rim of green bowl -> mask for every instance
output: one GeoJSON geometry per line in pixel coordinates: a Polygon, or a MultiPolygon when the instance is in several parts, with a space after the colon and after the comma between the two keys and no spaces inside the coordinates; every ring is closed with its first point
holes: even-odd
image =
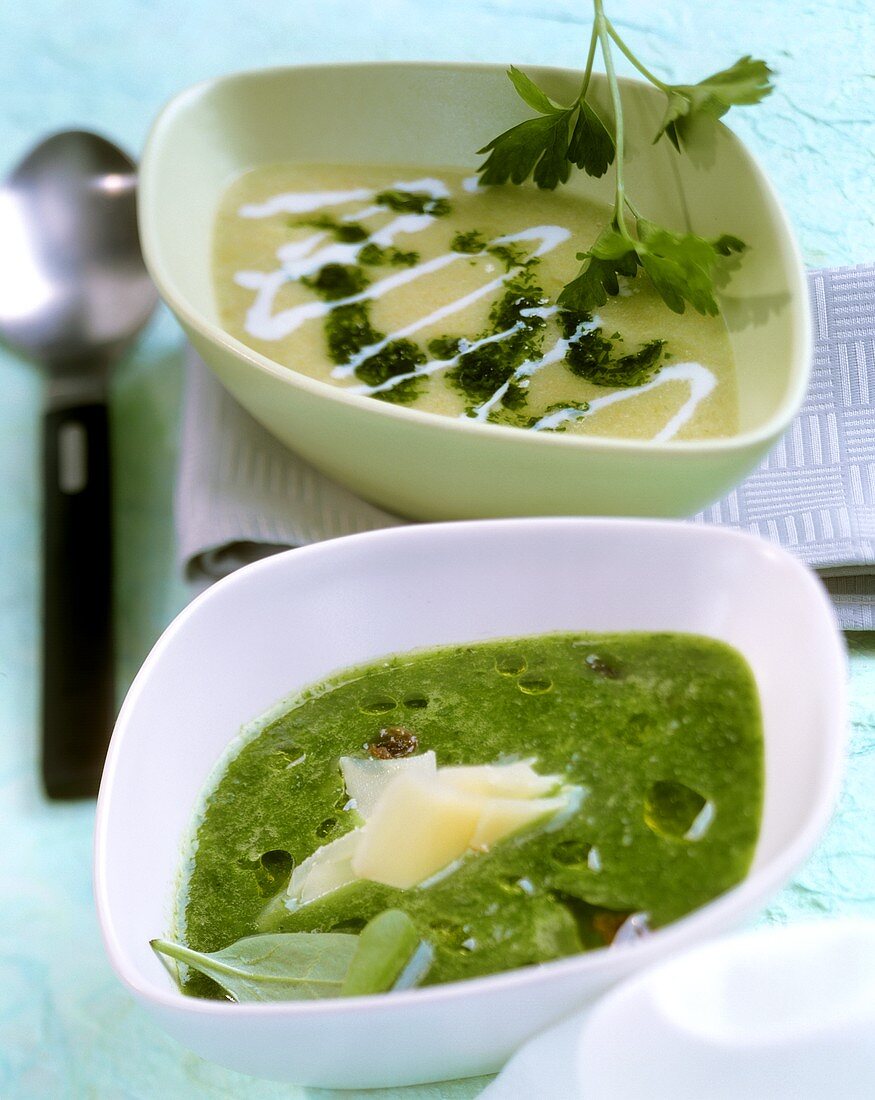
{"type": "MultiPolygon", "coordinates": [[[[716,124],[738,148],[762,188],[769,213],[781,232],[787,252],[795,345],[787,387],[775,411],[762,423],[745,431],[714,439],[653,441],[553,433],[522,432],[518,428],[472,421],[376,401],[311,377],[258,353],[202,315],[175,286],[172,274],[162,259],[154,224],[160,215],[151,199],[153,181],[160,159],[158,148],[179,113],[217,87],[309,71],[380,69],[504,73],[505,67],[496,63],[424,61],[366,61],[277,66],[237,71],[193,84],[174,95],[162,108],[149,131],[140,164],[138,196],[139,231],[145,262],[160,294],[172,311],[200,336],[258,370],[313,395],[370,411],[370,415],[426,425],[448,432],[476,433],[518,439],[518,446],[559,447],[588,451],[678,455],[687,454],[708,455],[760,449],[771,444],[784,432],[800,408],[808,386],[812,364],[811,313],[804,265],[789,220],[776,192],[758,160],[736,134],[721,123],[716,124]]],[[[555,66],[529,66],[540,73],[580,76],[574,70],[555,66]]],[[[650,90],[650,86],[635,78],[619,77],[620,85],[650,90]]],[[[604,80],[603,74],[593,73],[593,80],[604,80]]]]}

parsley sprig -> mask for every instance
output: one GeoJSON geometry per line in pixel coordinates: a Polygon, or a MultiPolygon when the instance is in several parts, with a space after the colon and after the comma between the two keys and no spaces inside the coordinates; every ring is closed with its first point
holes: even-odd
{"type": "Polygon", "coordinates": [[[624,175],[624,116],[612,51],[615,45],[650,83],[666,94],[666,111],[653,142],[665,135],[680,154],[690,141],[694,122],[701,118],[720,119],[732,106],[758,103],[772,91],[770,68],[762,61],[747,56],[696,84],[667,84],[650,72],[624,42],[604,13],[603,0],[593,0],[595,15],[583,79],[576,100],[567,105],[556,102],[513,65],[507,73],[517,93],[537,114],[496,137],[478,152],[489,155],[479,169],[481,185],[522,183],[531,176],[538,188],[553,189],[568,180],[573,166],[599,178],[615,163],[615,200],[611,220],[590,248],[576,255],[583,262],[579,274],[563,289],[558,302],[564,308],[588,313],[620,291],[619,276],[632,277],[642,267],[670,309],[682,314],[687,302],[701,314],[718,314],[715,289],[728,256],[744,251],[746,244],[728,233],[709,240],[693,233],[678,233],[649,221],[638,212],[626,194],[624,175]],[[613,110],[612,124],[587,100],[597,48],[601,51],[613,110]]]}

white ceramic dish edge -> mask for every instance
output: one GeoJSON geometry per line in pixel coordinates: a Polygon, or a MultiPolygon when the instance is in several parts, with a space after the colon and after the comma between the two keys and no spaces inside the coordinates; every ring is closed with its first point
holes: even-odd
{"type": "MultiPolygon", "coordinates": [[[[722,530],[650,521],[556,519],[552,520],[500,520],[381,531],[298,550],[258,563],[214,586],[183,611],[158,642],[133,685],[124,704],[110,750],[99,803],[95,836],[95,892],[104,940],[114,968],[135,997],[160,1016],[167,1027],[200,1052],[248,1072],[256,1072],[251,1056],[241,1058],[208,1037],[213,1024],[256,1020],[329,1026],[348,1027],[351,1019],[377,1021],[424,1006],[465,1016],[460,1005],[515,996],[524,1004],[528,996],[535,1001],[530,1035],[587,998],[583,992],[575,997],[573,978],[586,976],[602,988],[656,958],[737,923],[787,880],[816,842],[829,817],[840,780],[844,739],[844,662],[842,646],[827,597],[808,570],[785,553],[748,536],[722,530]],[[153,670],[188,621],[230,587],[248,583],[246,578],[284,568],[288,560],[303,564],[314,555],[338,554],[418,539],[477,539],[496,531],[511,540],[527,527],[557,536],[578,531],[656,540],[672,531],[671,538],[702,541],[711,551],[732,548],[774,561],[797,588],[826,632],[821,677],[831,695],[832,724],[825,773],[804,827],[782,851],[727,894],[633,948],[572,958],[534,968],[382,998],[362,998],[317,1003],[237,1006],[192,1000],[143,978],[131,964],[113,919],[104,863],[114,780],[127,726],[153,670]]],[[[370,1070],[339,1065],[320,1073],[300,1068],[298,1081],[336,1086],[393,1084],[494,1070],[513,1048],[500,1046],[489,1051],[440,1052],[435,1056],[370,1070]]],[[[433,1021],[421,1034],[426,1038],[434,1031],[433,1021]]]]}

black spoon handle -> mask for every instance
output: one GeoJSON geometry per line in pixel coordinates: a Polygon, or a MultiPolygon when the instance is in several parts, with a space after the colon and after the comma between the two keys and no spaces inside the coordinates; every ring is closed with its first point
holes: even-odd
{"type": "Polygon", "coordinates": [[[103,402],[50,410],[44,416],[43,465],[44,495],[42,740],[42,774],[46,793],[52,798],[76,798],[96,795],[114,716],[110,457],[107,406],[103,402]]]}

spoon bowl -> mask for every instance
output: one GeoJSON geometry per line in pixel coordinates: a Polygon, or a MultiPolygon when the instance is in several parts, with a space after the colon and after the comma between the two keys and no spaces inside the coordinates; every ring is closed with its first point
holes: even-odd
{"type": "Polygon", "coordinates": [[[4,258],[0,259],[0,331],[7,342],[24,355],[48,366],[51,372],[75,367],[87,358],[90,364],[106,363],[122,353],[150,317],[156,303],[156,293],[141,258],[136,221],[136,166],[129,156],[108,140],[82,130],[53,134],[32,150],[0,187],[0,231],[4,240],[4,258]]]}

